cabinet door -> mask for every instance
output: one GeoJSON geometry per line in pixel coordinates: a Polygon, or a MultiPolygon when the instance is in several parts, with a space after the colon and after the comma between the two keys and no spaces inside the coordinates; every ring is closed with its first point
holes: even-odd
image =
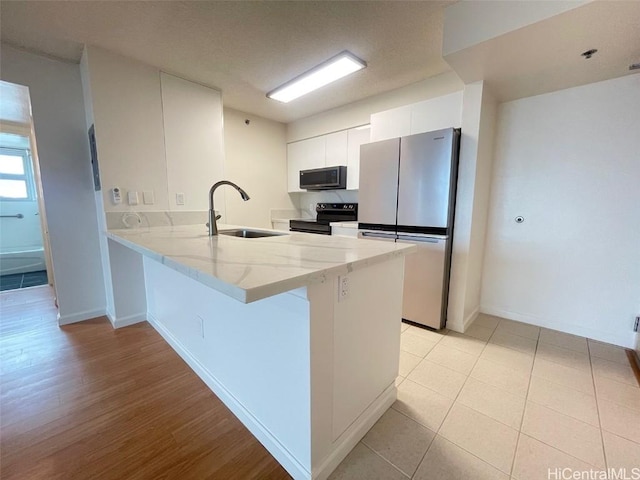
{"type": "Polygon", "coordinates": [[[366,128],[355,128],[347,131],[348,136],[347,149],[347,190],[357,190],[359,186],[360,158],[360,145],[370,142],[370,127],[366,128]]]}
{"type": "Polygon", "coordinates": [[[325,135],[304,140],[300,142],[303,149],[302,163],[301,170],[309,169],[322,168],[325,166],[326,146],[325,135]]]}
{"type": "Polygon", "coordinates": [[[348,132],[345,130],[322,136],[325,138],[325,166],[333,166],[348,165],[348,132]]]}
{"type": "Polygon", "coordinates": [[[371,142],[410,135],[411,129],[411,105],[408,105],[377,113],[371,115],[371,142]]]}
{"type": "Polygon", "coordinates": [[[287,144],[287,165],[288,181],[287,179],[288,192],[299,192],[303,191],[299,187],[299,171],[302,169],[304,153],[304,145],[300,142],[287,144]]]}
{"type": "Polygon", "coordinates": [[[325,166],[325,136],[321,136],[287,144],[287,154],[288,192],[299,192],[304,191],[299,188],[299,172],[302,170],[321,168],[325,166]]]}

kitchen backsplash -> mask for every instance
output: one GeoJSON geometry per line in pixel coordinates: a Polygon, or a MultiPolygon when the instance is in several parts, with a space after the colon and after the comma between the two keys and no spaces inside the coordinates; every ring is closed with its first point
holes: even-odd
{"type": "Polygon", "coordinates": [[[358,203],[358,191],[346,190],[328,190],[326,191],[294,193],[289,194],[292,198],[294,203],[302,212],[305,217],[310,216],[314,219],[316,215],[315,208],[316,203],[358,203]]]}
{"type": "Polygon", "coordinates": [[[205,225],[208,221],[208,211],[173,211],[137,212],[132,211],[128,212],[106,212],[107,229],[113,229],[164,226],[185,225],[202,224],[204,232],[206,229],[205,225]]]}

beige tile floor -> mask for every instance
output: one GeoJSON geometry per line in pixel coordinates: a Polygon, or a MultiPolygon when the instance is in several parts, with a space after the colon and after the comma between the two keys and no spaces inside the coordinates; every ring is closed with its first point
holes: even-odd
{"type": "Polygon", "coordinates": [[[599,471],[609,468],[626,468],[630,479],[634,468],[640,468],[640,389],[622,348],[555,331],[482,314],[464,336],[454,332],[437,333],[402,324],[400,374],[397,381],[399,398],[332,474],[330,479],[417,479],[500,479],[541,480],[550,478],[548,469],[568,468],[574,471],[599,471]]]}

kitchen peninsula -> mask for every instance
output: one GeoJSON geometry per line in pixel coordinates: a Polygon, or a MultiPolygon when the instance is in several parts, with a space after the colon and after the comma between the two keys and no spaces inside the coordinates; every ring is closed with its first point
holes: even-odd
{"type": "MultiPolygon", "coordinates": [[[[130,300],[133,291],[117,285],[120,279],[145,296],[146,318],[295,479],[325,479],[396,399],[395,379],[398,372],[404,255],[412,252],[415,246],[350,238],[296,233],[260,238],[240,238],[222,235],[210,237],[202,225],[111,230],[108,234],[116,309],[119,295],[130,300]],[[118,274],[119,267],[129,274],[118,274]]],[[[221,231],[233,226],[219,225],[221,231]]]]}

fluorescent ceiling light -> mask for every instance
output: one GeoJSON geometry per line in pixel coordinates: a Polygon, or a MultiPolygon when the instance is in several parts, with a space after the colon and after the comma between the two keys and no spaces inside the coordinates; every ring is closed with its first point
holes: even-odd
{"type": "Polygon", "coordinates": [[[344,51],[334,57],[306,72],[272,91],[267,93],[267,97],[286,103],[308,93],[366,67],[366,63],[347,51],[344,51]]]}

